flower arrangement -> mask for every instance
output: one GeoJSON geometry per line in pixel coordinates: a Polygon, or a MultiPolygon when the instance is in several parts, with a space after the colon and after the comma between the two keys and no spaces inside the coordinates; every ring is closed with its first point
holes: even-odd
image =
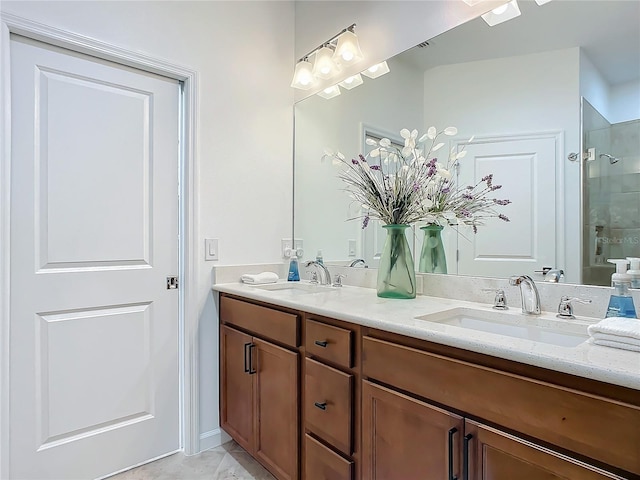
{"type": "Polygon", "coordinates": [[[469,225],[477,233],[477,226],[483,225],[486,218],[495,217],[508,222],[508,217],[496,211],[496,207],[508,205],[510,200],[494,198],[490,195],[502,186],[493,184],[493,173],[484,177],[474,185],[463,187],[456,186],[452,173],[457,168],[459,160],[466,156],[466,150],[456,152],[452,149],[445,164],[441,163],[435,155],[445,144],[439,141],[442,135],[449,136],[458,134],[456,127],[448,127],[439,132],[431,126],[419,139],[417,130],[401,129],[400,134],[404,141],[404,147],[394,145],[387,137],[380,140],[367,139],[367,144],[374,147],[368,154],[349,160],[340,152],[325,151],[323,158],[331,157],[336,164],[344,166],[338,175],[346,185],[346,190],[355,201],[362,205],[362,228],[366,228],[372,218],[380,220],[384,225],[419,223],[445,225],[469,225]]]}

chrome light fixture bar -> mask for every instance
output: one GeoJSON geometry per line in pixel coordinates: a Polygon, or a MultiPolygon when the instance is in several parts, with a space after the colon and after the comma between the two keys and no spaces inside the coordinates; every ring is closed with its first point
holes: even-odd
{"type": "Polygon", "coordinates": [[[330,79],[341,71],[341,66],[345,66],[350,65],[362,60],[363,56],[359,46],[358,40],[354,31],[356,24],[352,24],[334,36],[299,59],[296,65],[292,82],[290,87],[306,90],[312,87],[315,83],[317,79],[330,79]],[[315,55],[314,64],[309,61],[309,58],[315,55]]]}

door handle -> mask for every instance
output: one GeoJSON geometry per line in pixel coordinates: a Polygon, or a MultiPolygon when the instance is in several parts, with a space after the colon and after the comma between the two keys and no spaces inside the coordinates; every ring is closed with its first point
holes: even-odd
{"type": "Polygon", "coordinates": [[[253,374],[257,373],[257,371],[254,367],[253,362],[253,357],[254,357],[253,353],[254,349],[257,346],[253,343],[252,342],[249,346],[249,368],[248,372],[250,375],[253,374]]]}
{"type": "Polygon", "coordinates": [[[473,437],[473,434],[468,434],[463,437],[463,480],[469,480],[469,445],[470,441],[473,437]]]}
{"type": "Polygon", "coordinates": [[[448,476],[449,480],[456,480],[459,478],[453,474],[454,464],[453,452],[454,446],[454,436],[458,431],[458,429],[454,427],[448,431],[448,476]]]}
{"type": "Polygon", "coordinates": [[[249,374],[250,370],[250,357],[248,360],[248,352],[250,355],[250,350],[251,342],[244,344],[244,372],[249,374]]]}
{"type": "Polygon", "coordinates": [[[328,404],[325,402],[320,403],[318,402],[314,402],[315,407],[316,407],[322,410],[326,410],[326,405],[328,404]]]}
{"type": "Polygon", "coordinates": [[[314,344],[323,348],[326,348],[328,344],[328,341],[321,341],[317,340],[313,343],[316,343],[314,344]]]}

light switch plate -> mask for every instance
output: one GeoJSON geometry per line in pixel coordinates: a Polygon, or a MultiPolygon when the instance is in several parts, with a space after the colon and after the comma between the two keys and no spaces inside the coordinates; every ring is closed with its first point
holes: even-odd
{"type": "Polygon", "coordinates": [[[205,261],[215,261],[219,260],[218,239],[205,239],[205,261]]]}
{"type": "Polygon", "coordinates": [[[349,239],[348,242],[348,256],[351,257],[355,257],[356,255],[356,240],[354,239],[349,239]]]}

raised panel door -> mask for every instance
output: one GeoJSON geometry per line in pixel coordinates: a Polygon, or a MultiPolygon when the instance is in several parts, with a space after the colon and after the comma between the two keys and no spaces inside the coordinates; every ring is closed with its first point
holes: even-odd
{"type": "Polygon", "coordinates": [[[298,376],[299,377],[298,353],[277,346],[269,342],[254,338],[253,367],[257,372],[254,376],[255,413],[254,430],[255,456],[262,463],[280,480],[293,480],[298,478],[299,436],[299,424],[298,420],[299,402],[298,376]]]}
{"type": "Polygon", "coordinates": [[[363,423],[362,427],[363,459],[363,479],[370,480],[445,479],[461,476],[461,439],[463,432],[463,421],[461,417],[387,388],[365,381],[362,390],[363,423]]]}
{"type": "Polygon", "coordinates": [[[254,406],[253,399],[253,387],[255,374],[251,373],[249,357],[252,343],[252,337],[222,324],[220,332],[220,373],[221,427],[234,438],[239,445],[249,452],[253,451],[254,406]]]}

